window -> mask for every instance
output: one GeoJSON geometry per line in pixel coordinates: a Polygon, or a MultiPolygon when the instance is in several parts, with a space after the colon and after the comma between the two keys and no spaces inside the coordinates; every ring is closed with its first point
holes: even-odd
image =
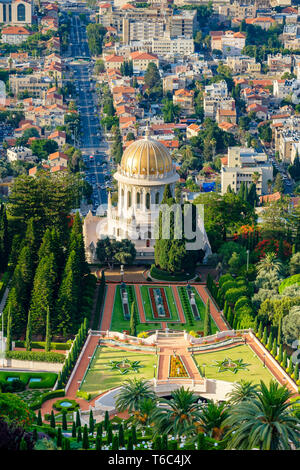
{"type": "Polygon", "coordinates": [[[3,12],[3,22],[6,22],[6,5],[4,4],[2,4],[3,12]]]}
{"type": "Polygon", "coordinates": [[[159,197],[160,195],[158,191],[155,196],[155,204],[159,204],[159,197]]]}
{"type": "Polygon", "coordinates": [[[140,192],[137,192],[136,197],[136,201],[137,205],[140,205],[141,201],[141,197],[140,192]]]}
{"type": "Polygon", "coordinates": [[[150,208],[150,195],[148,192],[146,195],[146,209],[149,210],[150,208]]]}
{"type": "Polygon", "coordinates": [[[12,15],[11,12],[12,14],[11,8],[11,4],[9,4],[9,22],[13,21],[12,20],[12,15]]]}
{"type": "Polygon", "coordinates": [[[21,22],[21,21],[24,22],[25,20],[25,8],[24,4],[20,4],[19,6],[18,4],[17,11],[17,20],[21,22]]]}
{"type": "Polygon", "coordinates": [[[131,207],[131,193],[129,190],[128,195],[128,207],[131,207]]]}

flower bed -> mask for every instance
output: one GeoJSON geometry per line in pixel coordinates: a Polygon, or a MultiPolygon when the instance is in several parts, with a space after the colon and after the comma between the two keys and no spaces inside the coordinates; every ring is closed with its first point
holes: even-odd
{"type": "Polygon", "coordinates": [[[155,288],[150,288],[149,288],[151,304],[152,304],[153,315],[155,319],[168,318],[170,318],[170,313],[166,297],[165,292],[163,288],[157,288],[155,289],[159,291],[160,292],[163,304],[164,313],[165,313],[164,317],[161,315],[159,315],[158,311],[155,297],[154,292],[155,288]]]}
{"type": "Polygon", "coordinates": [[[74,411],[78,409],[79,408],[79,404],[74,400],[64,398],[62,399],[57,401],[53,404],[53,408],[58,411],[64,411],[62,410],[69,411],[74,411]]]}
{"type": "Polygon", "coordinates": [[[172,355],[171,357],[170,355],[169,374],[169,378],[189,378],[189,375],[184,365],[180,356],[176,356],[172,355]]]}

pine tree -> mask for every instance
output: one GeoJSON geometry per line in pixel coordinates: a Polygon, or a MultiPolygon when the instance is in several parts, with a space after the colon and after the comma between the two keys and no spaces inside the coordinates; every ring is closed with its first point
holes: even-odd
{"type": "Polygon", "coordinates": [[[257,333],[258,329],[258,319],[256,316],[255,319],[253,329],[254,333],[257,333]]]}
{"type": "Polygon", "coordinates": [[[76,424],[73,420],[72,427],[72,438],[75,438],[76,436],[76,424]]]}
{"type": "Polygon", "coordinates": [[[26,338],[25,343],[26,351],[31,351],[32,347],[32,336],[31,319],[31,315],[29,310],[28,316],[26,334],[26,338]]]}
{"type": "Polygon", "coordinates": [[[94,428],[95,422],[93,417],[93,413],[91,409],[90,411],[89,418],[89,433],[93,434],[94,432],[94,428]]]}
{"type": "Polygon", "coordinates": [[[82,439],[82,434],[81,427],[78,427],[77,430],[77,442],[80,442],[82,439]]]}
{"type": "Polygon", "coordinates": [[[228,304],[226,299],[225,301],[223,310],[223,314],[225,318],[226,319],[227,319],[228,309],[228,304]]]}
{"type": "Polygon", "coordinates": [[[55,418],[53,410],[51,412],[50,421],[50,425],[53,429],[54,428],[56,427],[55,418]]]}
{"type": "Polygon", "coordinates": [[[42,426],[43,423],[42,420],[41,410],[39,408],[37,418],[37,424],[38,426],[42,426]]]}
{"type": "Polygon", "coordinates": [[[63,410],[62,415],[62,429],[65,431],[67,431],[67,414],[65,410],[63,410]]]}
{"type": "Polygon", "coordinates": [[[56,443],[57,447],[62,447],[62,431],[61,427],[58,427],[57,432],[56,443]]]}
{"type": "Polygon", "coordinates": [[[71,449],[70,440],[71,439],[66,438],[65,437],[63,441],[64,445],[64,450],[69,450],[71,449]]]}
{"type": "Polygon", "coordinates": [[[85,450],[89,449],[89,444],[88,429],[86,424],[85,423],[83,431],[83,435],[82,448],[85,450]]]}
{"type": "Polygon", "coordinates": [[[45,346],[45,350],[46,352],[50,352],[51,350],[51,332],[50,315],[50,311],[48,306],[46,321],[46,333],[45,346]]]}
{"type": "Polygon", "coordinates": [[[227,321],[230,326],[232,327],[233,323],[234,316],[232,310],[230,306],[229,305],[228,310],[227,321]]]}
{"type": "Polygon", "coordinates": [[[209,298],[207,301],[205,313],[204,322],[204,327],[203,334],[204,336],[208,336],[211,335],[211,327],[210,310],[210,303],[209,298]]]}
{"type": "Polygon", "coordinates": [[[118,450],[119,448],[119,443],[118,436],[115,435],[113,438],[112,442],[112,446],[111,450],[118,450]]]}

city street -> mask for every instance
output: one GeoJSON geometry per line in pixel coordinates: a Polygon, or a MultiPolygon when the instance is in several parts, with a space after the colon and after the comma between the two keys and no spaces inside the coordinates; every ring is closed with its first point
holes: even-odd
{"type": "Polygon", "coordinates": [[[68,64],[73,72],[73,77],[77,92],[77,105],[81,121],[81,133],[78,144],[82,152],[86,168],[86,174],[85,179],[92,185],[93,189],[92,199],[93,203],[93,213],[95,213],[100,204],[107,204],[107,187],[109,186],[110,174],[108,167],[107,156],[108,144],[103,139],[97,103],[97,95],[95,91],[95,83],[92,78],[93,68],[93,62],[90,56],[87,39],[86,31],[86,27],[80,20],[78,14],[73,14],[71,19],[72,23],[72,29],[70,35],[70,44],[69,53],[74,60],[68,64]]]}

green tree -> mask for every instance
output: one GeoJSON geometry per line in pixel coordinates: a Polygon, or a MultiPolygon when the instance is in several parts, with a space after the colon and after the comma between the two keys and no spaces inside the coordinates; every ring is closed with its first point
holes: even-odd
{"type": "Polygon", "coordinates": [[[208,336],[211,335],[211,327],[210,308],[210,302],[208,298],[206,305],[204,321],[203,334],[204,336],[208,336]]]}
{"type": "Polygon", "coordinates": [[[51,409],[50,422],[50,426],[53,428],[57,427],[56,426],[55,418],[54,413],[53,409],[52,411],[51,409]]]}
{"type": "Polygon", "coordinates": [[[10,309],[9,311],[7,321],[7,330],[6,347],[6,351],[11,351],[12,347],[12,321],[10,309]]]}
{"type": "Polygon", "coordinates": [[[129,412],[135,411],[139,409],[140,402],[144,399],[150,399],[155,400],[156,397],[155,394],[151,389],[149,384],[146,380],[142,379],[128,379],[123,385],[121,389],[116,398],[116,406],[119,411],[124,411],[128,409],[129,412]]]}
{"type": "Polygon", "coordinates": [[[136,328],[136,320],[135,305],[133,301],[131,307],[130,324],[130,335],[132,336],[136,336],[137,333],[136,328]]]}
{"type": "Polygon", "coordinates": [[[89,449],[89,445],[88,428],[86,424],[84,426],[83,433],[82,448],[85,450],[89,449]]]}
{"type": "Polygon", "coordinates": [[[31,351],[32,345],[32,331],[31,318],[31,314],[29,311],[28,315],[27,324],[26,334],[25,345],[26,351],[31,351]]]}
{"type": "Polygon", "coordinates": [[[51,331],[50,318],[50,314],[49,307],[47,311],[46,324],[46,331],[45,346],[45,350],[46,352],[50,352],[51,350],[51,331]]]}
{"type": "Polygon", "coordinates": [[[242,380],[240,380],[240,382],[235,383],[232,390],[227,396],[229,399],[230,404],[235,405],[245,401],[248,400],[254,399],[258,394],[258,385],[253,383],[252,381],[242,380]]]}

